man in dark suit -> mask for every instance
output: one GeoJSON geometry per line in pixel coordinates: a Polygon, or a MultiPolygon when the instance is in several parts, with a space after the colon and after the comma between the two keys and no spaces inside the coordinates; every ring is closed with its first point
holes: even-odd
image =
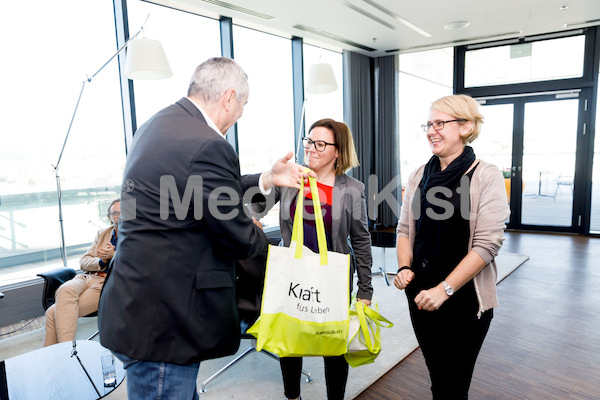
{"type": "Polygon", "coordinates": [[[227,58],[212,58],[198,66],[192,77],[187,96],[159,112],[137,130],[128,155],[121,198],[122,210],[118,247],[111,272],[105,283],[99,306],[99,326],[102,345],[112,350],[127,368],[128,396],[129,400],[154,398],[169,399],[197,398],[195,386],[200,361],[236,353],[239,346],[240,327],[235,294],[234,260],[254,257],[266,251],[268,241],[258,222],[252,220],[244,211],[242,197],[247,190],[258,186],[263,194],[268,194],[274,185],[301,188],[304,168],[289,161],[292,156],[291,151],[264,174],[241,177],[238,156],[225,138],[225,133],[241,117],[249,92],[247,76],[238,64],[227,58]]]}

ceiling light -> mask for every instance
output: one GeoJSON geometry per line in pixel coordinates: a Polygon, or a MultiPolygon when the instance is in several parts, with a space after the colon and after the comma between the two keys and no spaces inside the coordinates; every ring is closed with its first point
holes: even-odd
{"type": "Polygon", "coordinates": [[[559,10],[564,11],[568,9],[568,6],[566,5],[564,5],[559,8],[561,9],[559,10]]]}
{"type": "Polygon", "coordinates": [[[342,43],[367,51],[371,52],[376,51],[376,49],[366,46],[360,44],[346,39],[328,32],[300,24],[292,25],[292,28],[304,31],[342,43]]]}
{"type": "Polygon", "coordinates": [[[593,19],[595,20],[590,20],[572,23],[565,23],[563,26],[566,28],[587,24],[596,24],[600,22],[600,19],[593,19]]]}
{"type": "Polygon", "coordinates": [[[276,18],[276,17],[253,10],[222,1],[218,0],[199,0],[201,1],[221,7],[232,10],[236,11],[257,17],[267,20],[271,20],[276,18]]]}
{"type": "Polygon", "coordinates": [[[467,21],[456,21],[444,25],[444,29],[449,30],[454,30],[463,29],[469,26],[471,22],[467,21]]]}
{"type": "Polygon", "coordinates": [[[388,15],[394,18],[401,23],[416,32],[426,37],[432,37],[432,35],[415,25],[398,15],[392,11],[380,5],[373,0],[362,0],[366,3],[370,5],[388,15]]]}

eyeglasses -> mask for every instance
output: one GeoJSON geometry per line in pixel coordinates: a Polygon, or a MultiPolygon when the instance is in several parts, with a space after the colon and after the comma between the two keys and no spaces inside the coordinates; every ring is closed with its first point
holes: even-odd
{"type": "Polygon", "coordinates": [[[333,143],[329,143],[322,140],[318,140],[314,141],[309,138],[305,137],[303,139],[302,137],[303,146],[307,151],[311,146],[313,144],[317,152],[324,152],[328,144],[335,147],[337,145],[333,143]]]}
{"type": "Polygon", "coordinates": [[[110,215],[113,217],[117,217],[121,215],[121,212],[119,211],[114,211],[109,214],[110,215]]]}
{"type": "Polygon", "coordinates": [[[430,127],[433,127],[435,131],[439,131],[443,129],[446,123],[455,122],[466,122],[469,120],[463,119],[453,119],[455,120],[441,121],[435,121],[431,123],[423,124],[422,123],[421,127],[426,134],[429,131],[430,127]]]}

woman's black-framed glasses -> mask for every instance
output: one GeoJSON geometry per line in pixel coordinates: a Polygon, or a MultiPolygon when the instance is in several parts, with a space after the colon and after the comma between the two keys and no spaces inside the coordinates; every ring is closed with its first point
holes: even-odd
{"type": "Polygon", "coordinates": [[[121,212],[119,211],[114,211],[109,214],[113,217],[117,217],[121,215],[121,212]]]}
{"type": "Polygon", "coordinates": [[[309,138],[305,137],[303,138],[302,139],[303,146],[307,151],[311,146],[313,144],[317,152],[324,152],[328,144],[335,147],[337,145],[333,143],[329,143],[322,140],[318,140],[314,141],[309,138]]]}
{"type": "Polygon", "coordinates": [[[421,127],[426,134],[429,131],[430,127],[433,127],[435,131],[438,131],[443,129],[446,123],[455,122],[466,122],[469,120],[463,119],[453,119],[455,120],[441,121],[435,121],[430,123],[424,124],[421,125],[421,127]]]}

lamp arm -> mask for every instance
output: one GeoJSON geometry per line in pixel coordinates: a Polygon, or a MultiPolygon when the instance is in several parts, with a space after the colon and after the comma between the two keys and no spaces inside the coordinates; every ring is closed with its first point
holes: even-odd
{"type": "Polygon", "coordinates": [[[76,104],[58,159],[55,165],[52,165],[54,169],[57,187],[57,198],[59,213],[59,223],[61,239],[61,254],[64,266],[67,267],[67,260],[66,245],[64,236],[64,232],[62,208],[62,193],[60,184],[59,167],[69,136],[82,96],[86,83],[91,82],[94,77],[102,70],[119,54],[127,47],[131,40],[135,39],[143,30],[146,23],[150,15],[149,13],[144,23],[135,35],[131,36],[117,51],[114,55],[113,55],[90,77],[88,77],[83,81],[76,104]]]}
{"type": "Polygon", "coordinates": [[[87,78],[88,83],[89,82],[103,69],[119,54],[128,46],[129,42],[137,37],[143,30],[143,26],[142,26],[135,35],[131,36],[117,51],[117,52],[106,61],[91,77],[87,78]]]}
{"type": "Polygon", "coordinates": [[[63,216],[62,209],[62,194],[60,182],[59,165],[68,140],[69,136],[80,102],[86,83],[90,80],[84,80],[82,84],[75,108],[73,112],[71,120],[56,165],[51,165],[54,167],[57,189],[57,196],[59,215],[59,221],[61,245],[61,258],[62,258],[64,267],[67,267],[67,261],[66,244],[64,236],[63,216]]]}
{"type": "Polygon", "coordinates": [[[82,84],[75,108],[73,112],[72,116],[62,148],[58,159],[56,165],[52,165],[57,173],[59,166],[60,163],[71,129],[82,97],[83,92],[85,88],[86,82],[90,81],[92,79],[88,79],[83,81],[82,84]]]}
{"type": "Polygon", "coordinates": [[[144,23],[137,32],[132,36],[108,59],[91,77],[87,77],[83,82],[71,120],[68,129],[57,163],[53,166],[56,172],[57,171],[69,136],[80,102],[85,86],[87,82],[91,82],[94,77],[101,71],[117,56],[129,45],[130,41],[136,38],[139,34],[143,32],[144,27],[150,15],[149,13],[144,23]]]}
{"type": "Polygon", "coordinates": [[[150,15],[151,14],[148,14],[145,21],[137,32],[137,33],[127,39],[125,43],[118,49],[116,53],[105,62],[92,76],[87,79],[88,81],[89,82],[117,56],[123,50],[127,47],[130,41],[134,39],[142,32],[143,32],[144,27],[150,15]]]}

